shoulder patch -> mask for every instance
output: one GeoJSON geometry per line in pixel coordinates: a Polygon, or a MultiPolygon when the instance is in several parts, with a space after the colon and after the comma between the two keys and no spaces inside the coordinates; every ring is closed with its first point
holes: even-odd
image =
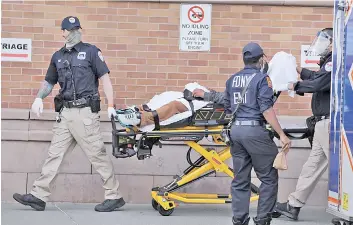
{"type": "Polygon", "coordinates": [[[98,55],[102,62],[104,62],[104,58],[101,52],[102,51],[98,51],[98,55]]]}
{"type": "Polygon", "coordinates": [[[266,79],[269,87],[272,88],[273,86],[272,87],[272,82],[269,76],[266,76],[266,79]]]}
{"type": "Polygon", "coordinates": [[[331,72],[332,70],[332,62],[328,62],[327,64],[326,62],[325,69],[327,72],[331,72]]]}

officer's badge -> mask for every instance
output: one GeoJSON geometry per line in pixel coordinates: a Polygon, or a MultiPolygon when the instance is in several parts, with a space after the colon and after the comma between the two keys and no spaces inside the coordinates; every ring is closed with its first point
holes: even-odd
{"type": "Polygon", "coordinates": [[[84,60],[86,57],[86,52],[79,52],[77,56],[77,59],[84,60]]]}
{"type": "Polygon", "coordinates": [[[268,85],[271,89],[273,87],[272,84],[272,82],[269,76],[266,77],[268,85]]]}
{"type": "Polygon", "coordinates": [[[104,59],[102,54],[101,51],[98,51],[98,55],[102,62],[104,62],[104,59]]]}
{"type": "Polygon", "coordinates": [[[331,72],[332,70],[332,62],[328,62],[325,66],[325,70],[328,72],[331,72]]]}
{"type": "Polygon", "coordinates": [[[71,23],[75,23],[75,18],[71,17],[70,19],[69,17],[69,22],[71,23]]]}

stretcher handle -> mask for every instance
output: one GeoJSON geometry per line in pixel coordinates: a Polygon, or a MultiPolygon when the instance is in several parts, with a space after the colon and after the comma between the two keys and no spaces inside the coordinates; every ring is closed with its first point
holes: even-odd
{"type": "Polygon", "coordinates": [[[286,133],[307,133],[308,129],[309,128],[286,128],[288,129],[284,128],[283,131],[286,133]]]}
{"type": "MultiPolygon", "coordinates": [[[[283,130],[286,135],[287,136],[291,138],[292,139],[294,139],[299,140],[304,139],[309,137],[308,133],[308,129],[306,128],[295,128],[291,129],[283,129],[283,130]],[[302,135],[298,137],[291,135],[292,134],[299,134],[302,133],[302,135]]],[[[274,131],[276,138],[280,139],[279,138],[279,135],[275,132],[274,131]]]]}

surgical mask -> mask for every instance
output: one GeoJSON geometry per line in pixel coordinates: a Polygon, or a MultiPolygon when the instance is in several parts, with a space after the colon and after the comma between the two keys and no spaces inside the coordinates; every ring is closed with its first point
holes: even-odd
{"type": "Polygon", "coordinates": [[[264,60],[262,65],[261,69],[260,69],[262,73],[267,73],[268,69],[269,69],[269,65],[268,65],[267,61],[264,60]]]}
{"type": "Polygon", "coordinates": [[[69,49],[70,49],[75,45],[81,41],[81,32],[77,29],[73,30],[72,29],[66,38],[66,48],[69,49]]]}
{"type": "Polygon", "coordinates": [[[326,55],[330,52],[330,48],[329,47],[331,43],[330,41],[330,37],[324,32],[322,32],[320,31],[315,39],[309,48],[307,52],[307,55],[309,55],[309,53],[313,53],[313,55],[325,56],[326,55]]]}

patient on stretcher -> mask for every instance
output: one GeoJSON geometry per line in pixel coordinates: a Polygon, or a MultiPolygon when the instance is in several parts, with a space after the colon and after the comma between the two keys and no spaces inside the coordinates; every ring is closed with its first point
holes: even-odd
{"type": "Polygon", "coordinates": [[[185,88],[183,92],[168,91],[154,97],[146,104],[138,106],[133,106],[126,109],[116,111],[118,112],[117,119],[122,126],[137,126],[140,130],[147,131],[153,130],[158,124],[163,125],[171,124],[192,116],[195,111],[200,109],[210,103],[217,103],[223,105],[223,93],[210,90],[196,83],[190,83],[185,86],[185,88]],[[204,98],[198,93],[207,93],[204,98]],[[215,93],[220,93],[217,95],[213,94],[215,93]]]}
{"type": "MultiPolygon", "coordinates": [[[[224,92],[218,92],[214,90],[208,89],[196,83],[190,83],[185,86],[184,92],[175,92],[173,91],[165,92],[152,98],[148,103],[138,106],[133,106],[126,109],[117,110],[117,116],[116,118],[122,126],[133,126],[144,132],[151,131],[155,129],[159,130],[160,126],[169,125],[184,120],[193,116],[195,112],[206,106],[209,106],[210,103],[214,103],[217,109],[214,108],[209,111],[205,110],[197,115],[203,117],[202,114],[213,114],[209,116],[212,121],[207,122],[205,125],[225,125],[223,124],[218,124],[217,121],[224,120],[222,123],[227,123],[226,117],[230,118],[231,115],[226,115],[223,108],[224,106],[224,92]],[[221,118],[217,118],[218,114],[221,118]]],[[[275,92],[274,94],[274,101],[278,96],[275,92]]]]}
{"type": "Polygon", "coordinates": [[[143,127],[147,125],[154,124],[155,122],[153,121],[155,121],[154,117],[158,116],[158,117],[160,121],[164,121],[169,118],[176,114],[182,113],[187,111],[188,109],[182,102],[174,100],[174,101],[162,106],[163,107],[157,108],[154,113],[147,105],[144,104],[136,108],[135,107],[136,112],[131,114],[133,114],[133,116],[128,116],[128,114],[121,115],[118,115],[119,121],[124,122],[124,124],[131,125],[137,125],[143,127]]]}

